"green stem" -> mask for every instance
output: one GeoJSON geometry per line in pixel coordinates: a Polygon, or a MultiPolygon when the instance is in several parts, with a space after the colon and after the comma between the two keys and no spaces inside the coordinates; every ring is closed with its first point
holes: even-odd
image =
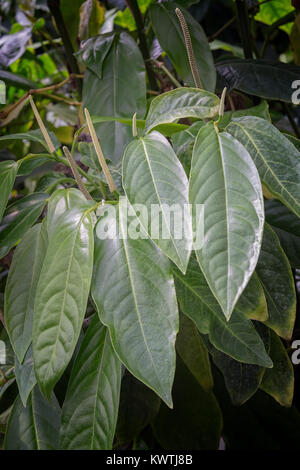
{"type": "Polygon", "coordinates": [[[153,63],[165,73],[169,78],[175,86],[176,87],[182,87],[182,86],[178,80],[177,80],[163,63],[158,61],[154,59],[151,59],[153,63]]]}
{"type": "Polygon", "coordinates": [[[262,59],[265,55],[266,49],[272,34],[275,31],[281,26],[288,23],[293,22],[295,18],[296,10],[293,10],[293,11],[289,13],[275,22],[271,25],[269,26],[261,51],[260,56],[262,59]]]}
{"type": "Polygon", "coordinates": [[[239,25],[241,40],[244,52],[245,59],[252,59],[253,57],[252,53],[251,40],[248,11],[246,1],[244,0],[236,0],[236,6],[237,18],[239,25]]]}

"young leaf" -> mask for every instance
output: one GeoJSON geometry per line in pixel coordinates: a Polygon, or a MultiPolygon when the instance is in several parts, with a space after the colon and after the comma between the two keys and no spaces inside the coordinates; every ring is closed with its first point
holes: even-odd
{"type": "Polygon", "coordinates": [[[9,160],[0,162],[0,191],[1,195],[0,204],[0,222],[1,222],[7,203],[10,193],[13,187],[17,171],[18,166],[16,162],[9,160]]]}
{"type": "Polygon", "coordinates": [[[280,243],[288,258],[292,267],[296,268],[300,268],[300,219],[278,200],[265,200],[265,210],[266,220],[279,238],[280,243]]]}
{"type": "Polygon", "coordinates": [[[121,377],[121,364],[116,356],[111,344],[108,329],[102,326],[96,314],[85,335],[74,363],[68,388],[62,411],[62,426],[60,436],[60,447],[65,450],[108,450],[112,448],[118,412],[121,377]]]}
{"type": "Polygon", "coordinates": [[[93,256],[93,230],[91,217],[88,213],[92,202],[86,200],[80,191],[73,189],[56,191],[50,199],[48,216],[47,218],[49,242],[37,287],[34,308],[33,339],[33,350],[36,376],[40,387],[45,396],[49,397],[54,386],[61,376],[70,360],[77,342],[86,308],[92,272],[93,256]]]}
{"type": "Polygon", "coordinates": [[[180,320],[180,327],[176,342],[176,348],[178,353],[186,366],[199,383],[203,389],[203,390],[208,391],[212,390],[213,386],[213,380],[208,353],[195,324],[185,315],[181,315],[180,320]]]}
{"type": "Polygon", "coordinates": [[[126,149],[123,160],[123,186],[130,204],[142,204],[148,211],[141,210],[138,218],[147,233],[162,251],[185,273],[192,247],[193,237],[190,212],[188,206],[188,180],[183,168],[166,138],[154,131],[149,136],[132,141],[126,149]],[[155,205],[163,217],[160,231],[158,219],[157,229],[158,233],[153,235],[153,221],[152,210],[155,205]],[[172,224],[172,211],[174,215],[174,220],[172,224]]]}
{"type": "Polygon", "coordinates": [[[273,369],[266,370],[260,388],[273,397],[280,405],[289,407],[292,403],[294,391],[294,374],[293,367],[285,348],[281,340],[275,333],[271,331],[271,344],[270,355],[273,361],[274,366],[273,369]]]}
{"type": "Polygon", "coordinates": [[[294,281],[290,265],[276,235],[269,225],[265,224],[263,240],[261,251],[256,270],[260,281],[264,289],[268,307],[268,313],[269,317],[265,324],[274,330],[280,336],[286,339],[291,338],[295,322],[296,308],[296,298],[294,281]]]}
{"type": "Polygon", "coordinates": [[[10,340],[19,361],[22,363],[25,354],[32,340],[32,333],[34,302],[36,293],[36,289],[47,247],[47,232],[46,223],[41,224],[37,224],[27,231],[20,244],[17,246],[9,272],[5,290],[5,300],[4,309],[5,321],[10,340]]]}
{"type": "Polygon", "coordinates": [[[144,131],[148,133],[156,127],[160,125],[173,122],[178,119],[191,117],[200,119],[211,118],[217,115],[220,103],[220,99],[212,93],[194,88],[178,88],[162,94],[152,100],[147,117],[144,131]]]}
{"type": "MultiPolygon", "coordinates": [[[[190,178],[189,199],[194,209],[196,204],[204,204],[204,237],[202,247],[196,250],[197,259],[211,289],[221,306],[225,316],[229,319],[238,299],[245,288],[255,268],[260,250],[264,221],[263,200],[262,191],[258,173],[250,156],[244,147],[228,133],[219,133],[212,122],[200,129],[194,146],[190,178]]],[[[193,212],[193,223],[198,231],[196,216],[193,212]]]]}
{"type": "Polygon", "coordinates": [[[39,217],[46,203],[48,195],[43,193],[33,193],[10,205],[6,210],[2,221],[0,225],[0,258],[4,257],[23,236],[39,217]]]}
{"type": "Polygon", "coordinates": [[[46,400],[41,394],[37,386],[36,386],[31,393],[26,408],[22,405],[21,398],[18,396],[13,406],[6,431],[4,446],[5,450],[54,450],[58,449],[58,443],[60,423],[60,407],[53,393],[50,401],[46,400]]]}
{"type": "Polygon", "coordinates": [[[258,170],[260,176],[269,191],[300,218],[300,153],[288,139],[268,121],[257,117],[241,117],[232,121],[226,129],[230,133],[244,145],[252,157],[258,170]]]}
{"type": "Polygon", "coordinates": [[[112,343],[119,358],[130,372],[156,392],[168,405],[172,406],[171,390],[175,371],[175,341],[178,328],[178,314],[175,290],[169,262],[151,240],[142,238],[134,239],[125,236],[128,228],[125,222],[125,211],[123,201],[118,206],[118,224],[113,214],[100,218],[96,227],[96,234],[105,233],[105,227],[110,232],[118,225],[115,238],[102,239],[96,238],[94,269],[92,285],[92,296],[97,306],[101,321],[109,327],[112,343]]]}
{"type": "Polygon", "coordinates": [[[186,21],[190,35],[195,57],[196,64],[204,90],[215,91],[216,79],[216,73],[212,54],[205,34],[199,23],[193,18],[191,14],[180,5],[172,1],[152,4],[150,7],[150,13],[152,25],[155,33],[161,46],[168,55],[181,79],[189,86],[194,86],[194,81],[189,62],[183,33],[177,16],[175,10],[179,7],[186,21]]]}
{"type": "Polygon", "coordinates": [[[159,409],[161,401],[157,395],[140,381],[127,371],[125,371],[122,381],[121,389],[120,402],[116,432],[118,444],[128,443],[134,440],[141,432],[155,417],[159,409]]]}
{"type": "Polygon", "coordinates": [[[192,256],[185,277],[175,266],[173,270],[175,280],[177,296],[182,310],[187,316],[193,320],[201,333],[209,335],[210,342],[219,350],[232,357],[238,361],[268,367],[272,367],[272,362],[267,354],[263,343],[252,323],[246,317],[235,310],[232,315],[229,321],[226,320],[219,305],[208,286],[204,276],[201,271],[197,262],[196,258],[192,256]]]}
{"type": "Polygon", "coordinates": [[[152,424],[155,437],[164,450],[180,450],[184,449],[197,450],[212,450],[218,448],[222,429],[222,415],[217,401],[212,392],[207,392],[202,389],[200,385],[178,356],[174,386],[174,409],[171,410],[162,404],[158,413],[152,424]]]}
{"type": "Polygon", "coordinates": [[[26,407],[28,398],[30,394],[36,383],[36,379],[34,371],[33,355],[32,348],[31,344],[25,355],[22,365],[19,361],[17,356],[15,362],[15,374],[19,392],[22,403],[24,407],[26,407]]]}

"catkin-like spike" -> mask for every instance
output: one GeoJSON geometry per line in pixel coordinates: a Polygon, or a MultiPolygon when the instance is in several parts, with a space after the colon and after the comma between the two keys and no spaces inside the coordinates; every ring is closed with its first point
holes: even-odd
{"type": "Polygon", "coordinates": [[[186,21],[184,17],[184,16],[179,8],[176,8],[175,11],[180,23],[183,33],[187,52],[190,66],[194,81],[197,88],[203,88],[203,85],[200,78],[195,58],[193,49],[190,35],[186,21]]]}
{"type": "Polygon", "coordinates": [[[48,147],[49,151],[51,154],[55,152],[55,148],[53,144],[46,128],[41,118],[37,108],[31,95],[29,95],[29,100],[36,119],[38,123],[45,140],[48,147]]]}
{"type": "Polygon", "coordinates": [[[68,148],[65,146],[63,146],[63,151],[70,165],[73,174],[79,188],[86,198],[87,199],[91,201],[92,197],[82,181],[76,165],[76,163],[68,148]]]}
{"type": "Polygon", "coordinates": [[[111,174],[107,165],[99,142],[92,122],[90,116],[89,112],[87,108],[84,109],[84,110],[87,123],[88,127],[93,143],[99,162],[104,173],[109,187],[110,192],[113,192],[117,190],[117,189],[113,180],[111,174]]]}

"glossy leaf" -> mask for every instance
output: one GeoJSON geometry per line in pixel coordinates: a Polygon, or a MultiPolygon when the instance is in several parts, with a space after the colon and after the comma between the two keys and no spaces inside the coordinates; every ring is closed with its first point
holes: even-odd
{"type": "Polygon", "coordinates": [[[32,390],[36,384],[36,379],[34,370],[33,355],[32,348],[31,344],[25,355],[24,360],[22,364],[21,364],[16,357],[15,366],[15,374],[19,392],[22,403],[24,407],[26,407],[28,398],[32,390]]]}
{"type": "Polygon", "coordinates": [[[85,335],[74,363],[66,397],[62,409],[62,424],[60,444],[61,448],[65,450],[108,450],[112,448],[118,412],[121,378],[121,364],[116,356],[111,344],[108,329],[102,326],[96,314],[85,335]]]}
{"type": "Polygon", "coordinates": [[[234,311],[229,321],[226,320],[218,303],[210,290],[203,274],[200,269],[196,259],[192,256],[185,277],[175,266],[173,271],[174,275],[177,295],[180,306],[183,312],[194,321],[197,327],[202,334],[208,334],[211,343],[219,350],[232,357],[238,361],[268,367],[272,367],[272,363],[266,352],[264,345],[260,337],[256,331],[251,321],[237,311],[234,311]]]}
{"type": "Polygon", "coordinates": [[[266,370],[260,388],[273,397],[277,402],[283,406],[291,406],[294,393],[294,374],[293,367],[286,350],[280,338],[273,332],[271,332],[271,344],[270,355],[273,361],[274,366],[273,369],[266,370]]]}
{"type": "Polygon", "coordinates": [[[178,88],[162,94],[153,99],[151,102],[145,125],[145,132],[149,132],[159,125],[173,122],[179,119],[191,117],[202,119],[214,117],[218,112],[220,104],[220,101],[218,97],[212,93],[194,88],[178,88]]]}
{"type": "Polygon", "coordinates": [[[242,109],[234,111],[229,111],[225,112],[223,117],[221,117],[219,124],[219,128],[224,128],[229,124],[231,120],[244,116],[254,116],[262,118],[268,121],[271,121],[269,110],[268,102],[264,100],[259,105],[251,107],[246,109],[242,109]]]}
{"type": "Polygon", "coordinates": [[[222,415],[217,401],[212,392],[205,392],[197,381],[182,362],[180,358],[177,358],[177,363],[174,387],[174,409],[170,410],[163,403],[153,423],[154,435],[164,450],[180,450],[184,449],[195,450],[209,450],[218,449],[222,427],[222,415]]]}
{"type": "Polygon", "coordinates": [[[265,224],[263,241],[260,255],[256,270],[262,285],[264,289],[268,307],[269,319],[264,323],[271,328],[280,336],[287,339],[291,337],[294,327],[296,311],[296,300],[294,282],[290,265],[276,235],[269,225],[265,224]]]}
{"type": "Polygon", "coordinates": [[[45,396],[49,397],[54,386],[61,376],[70,360],[78,339],[87,303],[92,272],[93,254],[93,230],[91,217],[88,212],[91,206],[91,201],[87,202],[81,192],[74,189],[56,191],[50,199],[47,219],[49,242],[37,287],[34,309],[33,338],[33,350],[36,376],[40,387],[45,396]]]}
{"type": "MultiPolygon", "coordinates": [[[[131,373],[157,393],[168,405],[172,406],[171,391],[175,369],[175,341],[178,328],[178,313],[174,285],[169,262],[153,243],[150,239],[139,238],[135,240],[129,237],[125,238],[127,227],[125,220],[125,213],[124,204],[122,200],[118,212],[117,236],[112,239],[99,239],[97,235],[95,241],[95,256],[92,286],[92,296],[97,306],[101,321],[109,327],[112,343],[117,354],[126,367],[131,373]]],[[[100,232],[104,233],[106,226],[109,233],[115,226],[114,214],[109,214],[100,219],[96,227],[96,234],[100,232]]]]}
{"type": "Polygon", "coordinates": [[[34,193],[29,195],[28,195],[10,205],[6,210],[2,221],[0,225],[0,258],[4,257],[23,236],[26,232],[36,221],[41,214],[46,202],[48,195],[44,193],[34,193]]]}
{"type": "Polygon", "coordinates": [[[189,12],[173,1],[169,2],[158,3],[150,5],[150,13],[153,29],[163,50],[167,53],[181,79],[189,86],[194,86],[194,82],[187,55],[184,38],[179,21],[175,12],[176,7],[180,8],[185,19],[189,30],[195,56],[196,65],[198,69],[203,88],[209,91],[214,91],[216,82],[216,74],[211,51],[205,34],[202,28],[189,12]]]}
{"type": "MultiPolygon", "coordinates": [[[[101,35],[87,41],[83,47],[81,58],[87,67],[83,84],[83,106],[88,108],[91,115],[108,116],[119,118],[128,118],[137,113],[137,118],[143,118],[146,110],[146,91],[145,68],[141,53],[134,40],[125,31],[118,34],[101,35]]],[[[104,156],[112,160],[115,164],[119,162],[126,146],[132,138],[132,131],[130,127],[117,121],[96,124],[95,128],[100,141],[104,156]]]]}
{"type": "MultiPolygon", "coordinates": [[[[45,141],[42,133],[40,129],[35,129],[37,130],[34,130],[22,133],[10,134],[6,134],[0,137],[0,141],[4,141],[8,140],[9,141],[22,140],[39,143],[40,144],[48,151],[48,147],[45,141]]],[[[54,133],[50,131],[48,131],[49,135],[54,146],[57,149],[60,145],[54,133]]]]}
{"type": "Polygon", "coordinates": [[[292,83],[299,78],[299,67],[291,64],[287,64],[280,62],[272,62],[264,60],[252,59],[244,59],[230,58],[221,61],[216,64],[218,76],[218,88],[222,89],[226,86],[228,90],[235,89],[248,94],[258,96],[265,99],[272,100],[279,100],[287,102],[292,102],[292,83]]]}
{"type": "Polygon", "coordinates": [[[20,397],[17,397],[10,416],[6,432],[4,446],[6,450],[53,450],[58,449],[58,442],[60,423],[60,409],[58,403],[53,393],[50,401],[46,400],[41,394],[37,386],[36,386],[30,395],[26,408],[22,404],[20,397]]]}
{"type": "Polygon", "coordinates": [[[178,353],[186,366],[199,383],[204,390],[207,391],[212,390],[213,386],[213,380],[208,353],[195,324],[184,315],[181,315],[180,320],[180,327],[176,342],[176,348],[178,353]]]}
{"type": "Polygon", "coordinates": [[[272,194],[295,213],[299,218],[300,214],[300,153],[288,139],[270,123],[262,119],[255,117],[242,117],[233,121],[226,129],[244,145],[252,157],[256,165],[263,183],[272,194]]]}
{"type": "Polygon", "coordinates": [[[7,203],[10,194],[13,187],[18,167],[16,162],[9,160],[4,161],[0,162],[0,191],[1,195],[0,206],[0,222],[1,222],[7,203]]]}
{"type": "Polygon", "coordinates": [[[300,219],[278,200],[265,200],[265,206],[266,220],[275,232],[279,239],[281,245],[290,262],[291,266],[295,268],[300,268],[300,219]]]}
{"type": "Polygon", "coordinates": [[[47,247],[47,229],[45,223],[41,224],[37,224],[28,230],[21,242],[16,249],[9,272],[5,290],[5,304],[4,308],[5,320],[10,340],[19,361],[22,363],[25,354],[32,340],[32,333],[34,302],[38,282],[47,247]]]}
{"type": "Polygon", "coordinates": [[[125,371],[122,381],[118,419],[116,433],[118,443],[128,443],[134,440],[141,432],[155,417],[159,409],[161,401],[157,395],[140,381],[127,371],[125,371]]]}
{"type": "Polygon", "coordinates": [[[193,238],[190,212],[188,208],[188,180],[182,166],[167,139],[157,132],[153,132],[149,135],[131,142],[126,149],[123,159],[123,186],[128,199],[131,205],[142,204],[146,210],[141,210],[138,216],[144,229],[161,250],[185,273],[192,247],[193,238]],[[162,218],[161,228],[158,221],[154,228],[155,213],[152,217],[154,204],[161,214],[162,218]],[[152,232],[157,228],[157,235],[152,232]],[[174,215],[174,220],[172,220],[172,211],[174,215]]]}
{"type": "Polygon", "coordinates": [[[25,157],[25,159],[20,162],[19,161],[18,176],[26,176],[30,174],[33,170],[42,165],[50,162],[54,160],[50,154],[45,154],[41,153],[43,154],[30,154],[30,158],[25,157]]]}
{"type": "MultiPolygon", "coordinates": [[[[221,306],[225,316],[229,318],[241,294],[245,288],[255,268],[259,254],[262,236],[264,217],[262,191],[258,173],[250,156],[244,147],[227,133],[219,133],[211,122],[200,129],[193,150],[192,165],[190,177],[189,198],[194,210],[196,204],[202,204],[204,208],[204,235],[202,247],[196,249],[197,259],[211,289],[221,306]]],[[[198,231],[196,214],[193,212],[193,224],[198,231]]]]}

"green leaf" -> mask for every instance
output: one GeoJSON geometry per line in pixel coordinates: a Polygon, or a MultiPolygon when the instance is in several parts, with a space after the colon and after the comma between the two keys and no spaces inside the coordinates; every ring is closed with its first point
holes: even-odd
{"type": "MultiPolygon", "coordinates": [[[[146,90],[145,67],[141,53],[135,41],[125,32],[110,34],[93,38],[86,42],[83,48],[81,58],[87,66],[83,84],[83,107],[87,107],[91,115],[107,116],[117,118],[128,118],[137,113],[137,118],[143,118],[146,110],[146,90]],[[98,44],[101,37],[105,43],[99,49],[98,44]]],[[[116,165],[121,159],[126,145],[130,142],[132,135],[132,129],[125,124],[116,121],[112,122],[104,122],[94,125],[105,157],[111,159],[116,165]]]]}
{"type": "Polygon", "coordinates": [[[263,182],[271,193],[275,197],[288,207],[300,218],[300,153],[288,139],[269,122],[257,117],[242,117],[231,122],[227,128],[227,131],[240,141],[248,151],[253,159],[263,182]]]}
{"type": "Polygon", "coordinates": [[[199,333],[194,323],[185,315],[181,315],[180,320],[180,327],[176,342],[176,348],[178,353],[186,366],[199,383],[203,389],[203,390],[208,391],[212,390],[213,386],[213,380],[208,353],[199,333]]]}
{"type": "Polygon", "coordinates": [[[171,391],[175,369],[175,341],[178,328],[178,314],[175,290],[169,262],[153,243],[150,239],[126,237],[125,206],[122,198],[118,210],[118,220],[116,224],[115,215],[109,211],[108,215],[100,218],[96,227],[95,256],[92,286],[92,296],[97,306],[101,321],[110,329],[111,340],[117,355],[131,373],[157,393],[168,405],[172,406],[171,391]],[[105,227],[110,232],[117,226],[116,235],[113,239],[99,239],[99,233],[105,234],[105,227]]]}
{"type": "Polygon", "coordinates": [[[119,400],[121,381],[121,364],[116,356],[111,344],[108,329],[101,324],[97,315],[95,315],[85,335],[74,363],[71,376],[62,410],[62,423],[60,445],[61,449],[68,450],[108,450],[112,448],[118,413],[119,400]]]}
{"type": "Polygon", "coordinates": [[[34,82],[28,79],[23,76],[16,74],[6,70],[0,70],[0,80],[2,80],[5,82],[6,86],[14,86],[19,89],[26,90],[34,89],[38,88],[37,84],[34,82]]]}
{"type": "Polygon", "coordinates": [[[218,449],[222,428],[222,415],[217,401],[212,392],[207,392],[202,389],[200,385],[186,367],[178,356],[174,386],[174,409],[170,410],[163,403],[153,423],[153,429],[155,437],[164,450],[180,450],[184,449],[195,450],[209,450],[218,449]]]}
{"type": "Polygon", "coordinates": [[[296,298],[294,281],[290,265],[276,235],[269,225],[265,224],[263,240],[261,251],[256,270],[264,290],[267,301],[269,317],[265,324],[274,330],[280,336],[286,339],[291,339],[295,321],[296,309],[296,298]]]}
{"type": "Polygon", "coordinates": [[[33,311],[37,285],[47,248],[47,234],[46,223],[41,224],[37,224],[27,231],[20,244],[17,246],[9,272],[5,290],[5,299],[4,312],[6,325],[10,340],[19,361],[22,363],[25,354],[32,340],[33,311]]]}
{"type": "Polygon", "coordinates": [[[203,88],[209,91],[214,91],[216,83],[216,73],[212,55],[207,38],[200,24],[194,19],[190,13],[179,5],[172,1],[172,2],[157,3],[150,6],[150,13],[153,29],[163,50],[167,53],[181,79],[189,86],[194,86],[194,82],[188,59],[183,33],[175,11],[176,8],[180,8],[185,19],[188,27],[194,52],[196,64],[199,73],[203,88]]]}
{"type": "Polygon", "coordinates": [[[273,397],[280,405],[289,407],[292,403],[294,391],[294,374],[293,367],[286,350],[281,340],[275,333],[271,331],[271,344],[270,355],[274,365],[273,369],[266,370],[260,388],[273,397]]]}
{"type": "Polygon", "coordinates": [[[25,355],[23,363],[21,365],[16,356],[15,365],[15,374],[19,392],[22,403],[24,407],[26,407],[28,398],[32,390],[36,384],[36,379],[34,371],[33,355],[32,348],[31,344],[25,355]]]}
{"type": "Polygon", "coordinates": [[[273,62],[255,59],[235,59],[229,58],[217,63],[216,66],[218,74],[218,88],[222,89],[225,85],[229,90],[235,89],[248,94],[257,96],[269,100],[279,100],[292,103],[292,83],[299,78],[299,67],[295,65],[278,62],[273,62]]]}
{"type": "MultiPolygon", "coordinates": [[[[232,403],[236,406],[240,406],[250,399],[256,392],[260,386],[265,372],[264,368],[256,365],[240,363],[229,356],[219,351],[211,345],[207,339],[205,339],[205,344],[206,344],[215,364],[222,373],[224,377],[226,388],[230,396],[232,403]]],[[[260,334],[268,351],[270,348],[270,337],[269,330],[261,324],[258,324],[260,334]]]]}
{"type": "Polygon", "coordinates": [[[294,136],[286,133],[284,133],[284,135],[289,141],[293,143],[293,144],[300,153],[300,140],[294,136]]]}
{"type": "Polygon", "coordinates": [[[75,348],[84,316],[89,293],[92,272],[93,256],[93,230],[91,217],[89,213],[91,206],[91,201],[86,201],[81,192],[75,189],[57,190],[50,199],[47,220],[49,241],[36,291],[34,310],[33,337],[33,348],[36,377],[41,390],[45,396],[49,397],[54,386],[61,376],[70,360],[75,348]]]}
{"type": "Polygon", "coordinates": [[[175,134],[172,138],[172,145],[176,154],[183,166],[185,170],[187,175],[189,176],[190,172],[192,158],[192,154],[195,140],[200,128],[205,125],[205,121],[197,121],[186,129],[182,131],[175,134]]]}
{"type": "Polygon", "coordinates": [[[23,236],[26,232],[35,222],[41,214],[46,202],[48,195],[43,193],[35,193],[24,197],[10,205],[6,210],[2,221],[0,225],[0,258],[4,257],[23,236]]]}
{"type": "Polygon", "coordinates": [[[29,159],[29,155],[17,163],[19,163],[18,174],[18,176],[26,176],[32,173],[33,170],[38,167],[46,163],[53,161],[53,157],[49,154],[30,154],[30,158],[29,159]]]}
{"type": "Polygon", "coordinates": [[[262,118],[268,121],[272,121],[271,120],[269,112],[269,107],[267,101],[263,100],[259,105],[251,107],[252,108],[243,109],[235,111],[229,111],[225,112],[223,117],[221,117],[219,124],[220,129],[221,128],[225,128],[233,119],[238,118],[244,116],[254,116],[262,118]]]}
{"type": "Polygon", "coordinates": [[[228,133],[221,133],[215,128],[213,123],[209,123],[200,129],[193,150],[192,165],[190,178],[189,199],[193,207],[193,223],[199,232],[204,228],[203,246],[196,248],[197,259],[211,289],[221,306],[225,316],[229,318],[241,294],[245,288],[255,268],[260,250],[264,222],[263,199],[261,185],[258,173],[254,164],[245,148],[228,133]],[[197,218],[194,211],[196,204],[202,204],[204,208],[204,227],[197,223],[197,218]]]}
{"type": "Polygon", "coordinates": [[[210,342],[219,350],[232,357],[238,361],[268,367],[272,367],[272,363],[265,350],[264,344],[255,329],[251,321],[237,311],[234,311],[229,321],[226,320],[218,303],[209,288],[204,276],[201,271],[197,262],[196,258],[192,256],[185,276],[174,266],[173,272],[175,279],[176,291],[179,303],[182,310],[187,316],[193,320],[201,333],[209,335],[210,342]]]}
{"type": "Polygon", "coordinates": [[[31,393],[26,408],[22,404],[20,397],[18,396],[13,406],[6,431],[4,446],[5,450],[54,450],[58,449],[58,442],[60,423],[60,407],[53,393],[50,401],[46,400],[41,394],[37,386],[36,386],[31,393]]]}
{"type": "Polygon", "coordinates": [[[241,296],[240,297],[236,305],[236,310],[243,314],[248,318],[253,320],[257,320],[262,322],[268,320],[268,314],[267,303],[263,288],[259,280],[258,276],[256,272],[254,272],[241,296]]]}
{"type": "Polygon", "coordinates": [[[136,139],[130,143],[126,149],[123,159],[123,186],[128,200],[133,206],[137,204],[136,210],[139,210],[139,203],[147,210],[141,210],[138,218],[147,233],[162,251],[166,255],[185,273],[192,248],[193,237],[190,213],[187,209],[188,201],[188,180],[181,164],[168,141],[156,131],[142,138],[136,139]],[[155,214],[152,215],[154,205],[161,214],[162,219],[161,228],[158,219],[154,229],[155,220],[155,214]],[[172,221],[172,212],[175,216],[172,221]],[[157,229],[157,235],[153,232],[157,229]]]}
{"type": "MultiPolygon", "coordinates": [[[[285,16],[289,13],[294,10],[291,0],[273,0],[270,2],[266,2],[259,7],[259,12],[256,14],[255,19],[268,25],[271,25],[276,22],[281,18],[285,16]]],[[[292,23],[280,26],[280,28],[287,32],[287,34],[290,34],[291,28],[292,23]]],[[[261,3],[264,0],[260,0],[261,3]]]]}
{"type": "Polygon", "coordinates": [[[140,381],[127,371],[126,370],[122,379],[120,402],[116,433],[118,443],[128,443],[134,440],[141,432],[155,417],[159,409],[161,401],[157,395],[140,381]]]}
{"type": "MultiPolygon", "coordinates": [[[[7,134],[5,135],[0,137],[0,141],[1,141],[10,140],[8,141],[22,140],[39,143],[40,144],[48,151],[48,147],[45,141],[42,133],[40,129],[35,129],[37,130],[34,130],[22,133],[11,134],[7,134]]],[[[57,149],[60,145],[54,133],[50,131],[48,131],[49,135],[54,146],[57,149]]]]}
{"type": "Polygon", "coordinates": [[[212,93],[194,88],[178,88],[162,94],[153,99],[151,102],[145,125],[145,132],[149,132],[159,125],[173,122],[178,119],[192,117],[202,119],[214,117],[218,112],[220,104],[220,99],[212,93]]]}
{"type": "Polygon", "coordinates": [[[85,0],[72,0],[70,3],[70,0],[60,0],[59,6],[63,19],[64,24],[74,49],[78,49],[78,40],[77,42],[80,17],[80,8],[85,0]]]}
{"type": "Polygon", "coordinates": [[[300,219],[285,206],[276,200],[265,200],[265,208],[266,220],[275,232],[279,239],[280,243],[288,258],[292,267],[296,268],[300,268],[300,219]]]}
{"type": "Polygon", "coordinates": [[[1,195],[0,206],[0,222],[1,222],[7,203],[10,194],[13,187],[17,172],[18,165],[15,161],[8,160],[0,162],[0,191],[1,195]]]}

